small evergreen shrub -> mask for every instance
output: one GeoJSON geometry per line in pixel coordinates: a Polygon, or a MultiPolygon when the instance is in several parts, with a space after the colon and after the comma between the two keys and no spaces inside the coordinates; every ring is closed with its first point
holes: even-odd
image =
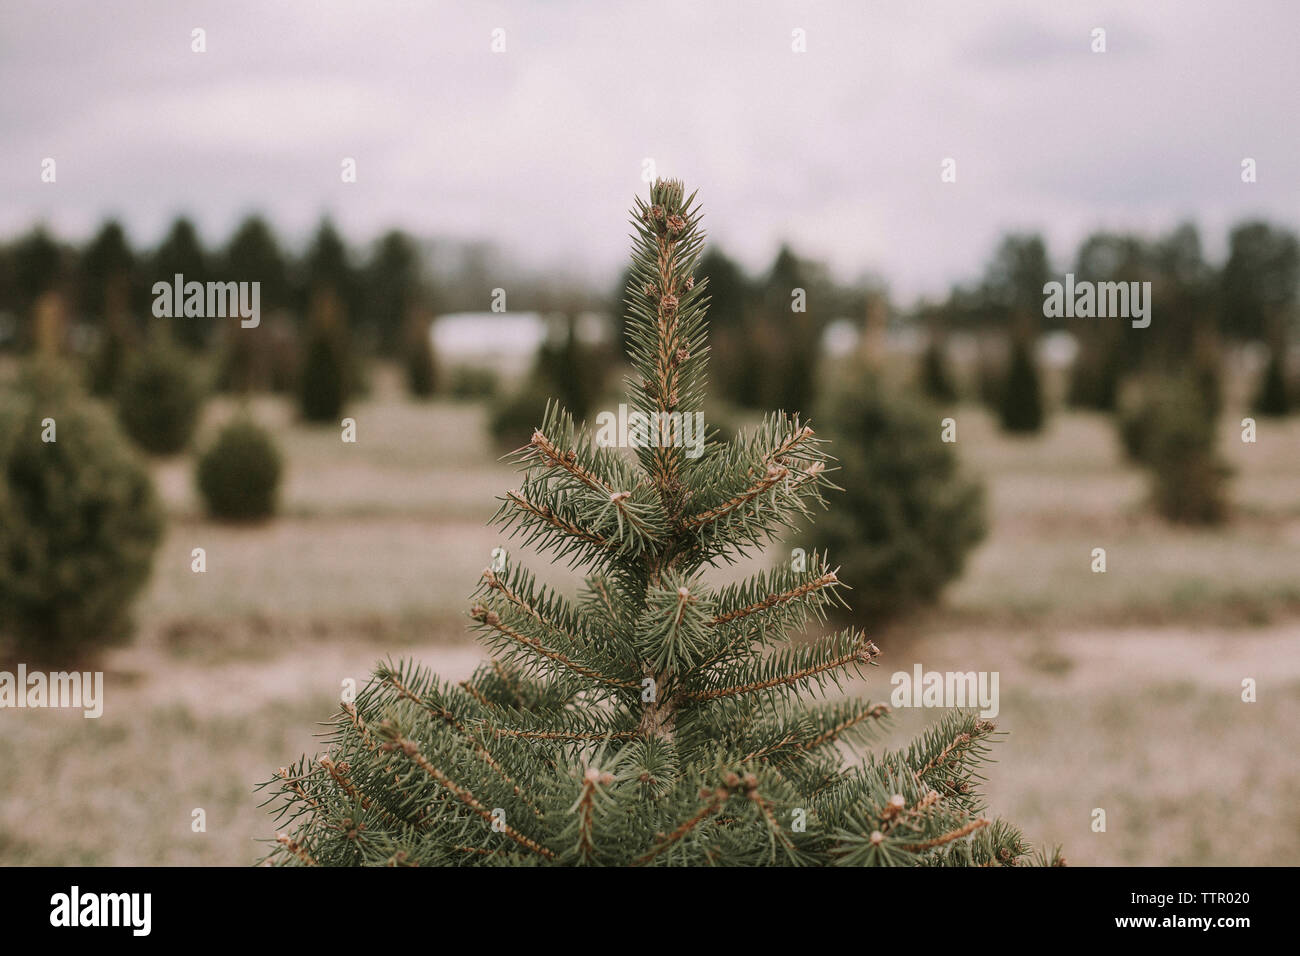
{"type": "Polygon", "coordinates": [[[275,513],[283,469],[281,456],[269,433],[250,419],[239,418],[224,427],[213,444],[200,456],[196,466],[196,483],[210,515],[218,520],[251,521],[268,518],[275,513]]]}
{"type": "Polygon", "coordinates": [[[340,337],[326,328],[314,327],[306,333],[298,386],[300,411],[303,420],[313,423],[337,423],[345,406],[349,391],[350,364],[340,337]]]}
{"type": "Polygon", "coordinates": [[[0,634],[23,659],[54,662],[77,661],[130,635],[128,608],[147,580],[163,528],[163,517],[149,475],[110,416],[63,389],[26,388],[0,396],[0,634]],[[52,441],[43,441],[52,418],[52,441]]]}
{"type": "Polygon", "coordinates": [[[938,340],[932,339],[927,346],[922,356],[920,370],[920,383],[923,394],[933,401],[942,404],[954,403],[959,396],[951,374],[943,345],[938,340]]]}
{"type": "Polygon", "coordinates": [[[197,369],[178,351],[167,346],[153,345],[129,362],[117,394],[118,417],[125,431],[138,446],[149,453],[160,455],[176,454],[188,446],[197,426],[204,396],[196,375],[197,369]]]}
{"type": "Polygon", "coordinates": [[[1022,339],[1018,338],[1013,345],[1006,376],[999,398],[999,410],[1002,427],[1006,432],[1024,434],[1034,433],[1042,430],[1044,419],[1043,398],[1037,369],[1031,355],[1029,345],[1022,339]]]}
{"type": "Polygon", "coordinates": [[[1128,457],[1148,469],[1153,504],[1161,515],[1172,522],[1196,524],[1216,523],[1226,518],[1228,507],[1226,485],[1232,471],[1217,457],[1215,419],[1193,376],[1149,378],[1136,395],[1128,398],[1119,420],[1120,435],[1128,457]]]}
{"type": "Polygon", "coordinates": [[[1215,455],[1213,421],[1207,421],[1193,402],[1165,406],[1164,413],[1157,418],[1151,441],[1152,489],[1154,502],[1161,515],[1173,522],[1196,524],[1220,523],[1227,515],[1226,483],[1232,471],[1215,455]]]}
{"type": "Polygon", "coordinates": [[[892,394],[869,372],[827,402],[816,420],[818,432],[830,438],[840,465],[834,479],[845,491],[829,498],[829,515],[818,520],[809,539],[815,549],[840,566],[839,576],[851,589],[854,615],[874,624],[898,616],[938,596],[946,584],[960,574],[969,551],[985,537],[987,526],[983,486],[962,476],[953,446],[940,440],[940,413],[902,394],[892,394]]]}
{"type": "Polygon", "coordinates": [[[1253,404],[1255,412],[1259,415],[1269,417],[1281,417],[1290,413],[1291,405],[1287,384],[1284,358],[1286,349],[1275,347],[1271,351],[1269,360],[1262,374],[1253,404]]]}

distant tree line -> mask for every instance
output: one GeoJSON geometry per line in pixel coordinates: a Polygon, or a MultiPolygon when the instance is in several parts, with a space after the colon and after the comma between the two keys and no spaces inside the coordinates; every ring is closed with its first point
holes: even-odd
{"type": "Polygon", "coordinates": [[[1218,266],[1205,259],[1197,227],[1186,223],[1153,240],[1130,234],[1100,231],[1085,238],[1068,264],[1053,266],[1041,235],[1015,234],[1004,237],[978,281],[953,288],[945,302],[925,308],[924,320],[941,328],[999,328],[1017,335],[1033,330],[1065,329],[1078,335],[1085,351],[1113,350],[1122,343],[1123,361],[1131,365],[1181,363],[1192,357],[1207,334],[1237,341],[1254,340],[1273,342],[1294,324],[1296,299],[1300,293],[1300,243],[1293,232],[1262,220],[1239,223],[1229,234],[1227,259],[1218,266]],[[1078,282],[1150,282],[1155,317],[1149,327],[1139,329],[1124,321],[1044,316],[1045,284],[1060,280],[1070,272],[1078,282]]]}
{"type": "MultiPolygon", "coordinates": [[[[0,248],[0,311],[10,315],[9,345],[23,351],[33,345],[35,304],[45,293],[58,292],[68,311],[79,323],[105,331],[119,321],[141,328],[152,314],[153,284],[181,273],[187,281],[260,282],[260,310],[265,316],[282,310],[298,318],[307,315],[314,297],[325,293],[336,299],[354,334],[380,354],[397,355],[404,343],[404,328],[416,304],[431,302],[434,293],[422,276],[420,248],[410,236],[396,229],[383,234],[361,258],[354,255],[329,219],[322,221],[301,257],[292,255],[261,216],[249,216],[219,248],[206,248],[193,222],[184,217],[176,219],[158,245],[151,249],[134,249],[121,222],[108,220],[81,248],[61,241],[42,225],[0,248]]],[[[222,331],[216,323],[176,321],[171,333],[176,341],[197,351],[216,343],[222,331]]]]}

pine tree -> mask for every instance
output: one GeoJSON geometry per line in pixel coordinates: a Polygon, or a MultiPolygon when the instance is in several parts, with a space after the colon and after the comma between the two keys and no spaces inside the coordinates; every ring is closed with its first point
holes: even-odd
{"type": "MultiPolygon", "coordinates": [[[[841,584],[823,556],[719,589],[707,584],[704,568],[759,547],[801,519],[829,485],[821,440],[800,420],[775,416],[726,445],[710,441],[698,457],[668,440],[639,442],[633,455],[597,445],[567,412],[552,404],[518,458],[523,482],[503,497],[498,523],[587,573],[580,597],[570,601],[513,564],[485,571],[470,617],[492,656],[466,682],[450,683],[411,663],[386,664],[335,719],[328,755],[283,769],[266,785],[290,831],[277,836],[268,863],[333,865],[620,864],[1016,864],[1031,853],[1017,829],[986,816],[977,789],[995,727],[972,714],[953,712],[906,749],[849,762],[840,748],[866,742],[890,712],[888,706],[856,698],[810,703],[874,661],[881,651],[855,628],[796,643],[790,634],[822,616],[841,584]]],[[[654,296],[629,294],[629,406],[660,424],[656,437],[675,435],[672,417],[701,410],[706,370],[705,282],[693,279],[703,241],[698,208],[677,181],[658,181],[634,209],[633,289],[653,287],[654,296]]]]}
{"type": "Polygon", "coordinates": [[[1152,502],[1159,513],[1171,522],[1191,524],[1215,524],[1229,516],[1228,480],[1233,472],[1218,454],[1216,419],[1194,373],[1178,375],[1152,375],[1125,396],[1117,421],[1121,441],[1128,458],[1148,470],[1152,502]]]}
{"type": "Polygon", "coordinates": [[[156,455],[176,455],[188,446],[197,428],[205,399],[204,388],[197,378],[193,363],[181,352],[173,347],[165,336],[160,336],[126,366],[115,394],[118,418],[129,437],[143,450],[156,455]]]}
{"type": "Polygon", "coordinates": [[[853,589],[851,609],[838,609],[836,616],[880,626],[934,600],[962,570],[968,553],[987,533],[984,487],[963,474],[953,445],[939,440],[940,411],[910,396],[887,388],[871,367],[851,370],[847,386],[833,391],[819,406],[819,429],[831,439],[839,462],[839,480],[846,490],[829,501],[829,513],[805,535],[791,540],[832,554],[853,589]]]}
{"type": "Polygon", "coordinates": [[[1112,334],[1108,335],[1094,334],[1080,337],[1080,350],[1071,369],[1066,401],[1071,407],[1104,412],[1115,412],[1123,369],[1120,336],[1112,334]]]}
{"type": "Polygon", "coordinates": [[[1270,353],[1269,359],[1260,379],[1253,405],[1257,414],[1272,417],[1282,417],[1289,413],[1291,406],[1286,379],[1285,357],[1286,353],[1285,343],[1274,345],[1270,353]]]}
{"type": "Polygon", "coordinates": [[[314,299],[308,328],[305,333],[298,388],[300,413],[305,421],[315,423],[336,423],[349,398],[353,379],[346,327],[340,316],[339,299],[330,291],[319,293],[314,299]]]}
{"type": "Polygon", "coordinates": [[[1023,336],[1017,336],[1013,344],[1007,375],[1000,394],[1000,415],[1003,429],[1012,433],[1033,433],[1041,430],[1044,418],[1043,401],[1038,373],[1032,357],[1029,345],[1023,336]]]}
{"type": "Polygon", "coordinates": [[[103,648],[126,641],[132,634],[131,604],[147,583],[164,528],[164,513],[148,470],[105,410],[86,400],[67,369],[38,360],[24,366],[16,389],[0,389],[0,667],[22,660],[66,664],[91,663],[103,648]]]}
{"type": "Polygon", "coordinates": [[[922,356],[920,372],[920,384],[922,392],[932,401],[942,404],[947,404],[957,401],[958,393],[948,366],[947,356],[942,340],[936,336],[932,336],[922,356]]]}

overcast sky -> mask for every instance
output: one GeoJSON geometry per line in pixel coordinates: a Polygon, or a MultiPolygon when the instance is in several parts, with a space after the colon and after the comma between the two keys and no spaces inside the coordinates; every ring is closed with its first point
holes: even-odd
{"type": "Polygon", "coordinates": [[[356,243],[396,224],[424,237],[486,238],[537,267],[568,260],[577,271],[607,280],[627,254],[626,213],[646,160],[699,189],[711,237],[751,268],[765,267],[783,238],[848,278],[871,270],[906,299],[976,275],[1005,229],[1041,229],[1062,268],[1078,240],[1096,226],[1158,231],[1194,218],[1211,257],[1222,255],[1226,226],[1249,214],[1300,227],[1300,3],[1241,0],[1214,3],[954,2],[530,2],[34,2],[6,0],[0,14],[0,236],[44,220],[69,238],[83,238],[108,214],[122,217],[136,245],[154,243],[176,212],[192,214],[208,242],[223,242],[242,214],[262,210],[291,242],[300,242],[327,211],[356,243]],[[1239,164],[1247,156],[1257,161],[1258,183],[1242,184],[1239,164]],[[355,157],[359,181],[341,183],[342,158],[355,157]],[[44,157],[57,160],[57,183],[39,181],[44,157]],[[957,183],[939,181],[943,158],[956,159],[957,183]],[[1090,52],[1095,27],[1106,29],[1107,53],[1090,52]],[[190,52],[194,27],[206,30],[206,53],[190,52]],[[792,52],[793,30],[805,30],[807,52],[792,52]],[[505,53],[490,50],[496,28],[505,29],[505,53]]]}

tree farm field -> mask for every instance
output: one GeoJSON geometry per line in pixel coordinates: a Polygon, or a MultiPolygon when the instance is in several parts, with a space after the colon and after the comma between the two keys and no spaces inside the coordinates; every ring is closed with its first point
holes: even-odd
{"type": "MultiPolygon", "coordinates": [[[[981,407],[956,407],[962,463],[987,482],[991,530],[940,604],[883,631],[861,622],[883,651],[878,667],[847,689],[887,703],[895,669],[984,670],[1000,673],[998,771],[988,782],[991,808],[1018,823],[1035,844],[1060,845],[1074,864],[1270,865],[1300,854],[1300,758],[1285,746],[1300,718],[1300,419],[1261,422],[1259,442],[1243,445],[1234,408],[1222,417],[1220,446],[1233,468],[1234,519],[1209,532],[1170,527],[1145,509],[1143,476],[1123,461],[1110,419],[1058,409],[1035,441],[1006,437],[981,407]],[[1242,680],[1257,681],[1257,702],[1241,701],[1242,680]],[[1092,832],[1093,809],[1106,810],[1107,833],[1092,832]],[[1095,548],[1106,549],[1106,573],[1092,572],[1095,548]]],[[[10,865],[248,865],[259,859],[276,828],[254,787],[299,755],[326,749],[310,730],[334,712],[345,680],[363,684],[376,660],[410,655],[449,678],[467,677],[483,653],[466,632],[468,597],[495,547],[518,548],[487,526],[497,495],[516,487],[515,473],[486,439],[483,405],[440,400],[421,404],[404,396],[394,369],[379,368],[370,393],[347,411],[357,421],[357,443],[344,444],[337,428],[301,426],[283,398],[257,397],[251,410],[281,440],[287,468],[281,515],[262,525],[220,525],[204,518],[193,485],[193,453],[152,465],[169,520],[149,587],[135,609],[136,640],[106,655],[104,716],[87,721],[79,711],[6,710],[0,718],[0,860],[10,865]],[[206,572],[190,570],[194,548],[205,549],[206,572]]],[[[920,708],[896,710],[886,741],[897,746],[938,715],[920,708]]],[[[717,572],[722,581],[786,559],[792,541],[717,572]]],[[[576,590],[577,573],[535,558],[529,564],[543,582],[576,590]]],[[[200,441],[236,410],[231,399],[214,399],[208,407],[200,441]]]]}

